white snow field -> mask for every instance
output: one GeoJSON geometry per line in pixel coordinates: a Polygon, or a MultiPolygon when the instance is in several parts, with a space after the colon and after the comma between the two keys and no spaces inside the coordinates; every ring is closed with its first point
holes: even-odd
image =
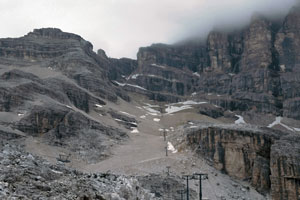
{"type": "Polygon", "coordinates": [[[246,124],[246,122],[245,122],[243,117],[239,115],[234,115],[239,118],[235,121],[235,124],[246,124]]]}

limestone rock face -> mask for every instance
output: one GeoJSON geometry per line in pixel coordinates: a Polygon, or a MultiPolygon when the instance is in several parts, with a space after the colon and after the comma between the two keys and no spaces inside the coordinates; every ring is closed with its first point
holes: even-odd
{"type": "Polygon", "coordinates": [[[60,29],[47,28],[45,29],[37,29],[21,38],[7,39],[0,39],[0,112],[6,113],[13,116],[13,121],[9,122],[1,119],[0,124],[9,129],[10,128],[17,130],[25,136],[29,136],[38,137],[50,145],[63,146],[70,150],[81,154],[84,159],[97,161],[107,157],[110,153],[110,147],[128,137],[123,131],[105,125],[88,115],[91,110],[94,110],[95,105],[103,106],[109,101],[116,102],[119,96],[125,99],[130,100],[121,89],[115,87],[110,81],[109,76],[109,67],[112,63],[104,54],[98,55],[92,51],[92,45],[79,36],[74,34],[62,32],[60,29]]]}
{"type": "Polygon", "coordinates": [[[186,141],[187,145],[210,161],[211,161],[214,167],[234,177],[244,180],[249,180],[254,187],[260,192],[265,193],[271,191],[272,199],[280,200],[287,199],[298,199],[299,189],[300,185],[299,178],[299,168],[300,164],[298,159],[300,155],[299,148],[299,143],[300,135],[292,133],[289,134],[265,128],[236,126],[230,125],[202,124],[197,124],[198,128],[190,129],[187,130],[186,141]]]}
{"type": "Polygon", "coordinates": [[[231,56],[229,50],[228,52],[228,48],[230,48],[230,42],[227,34],[225,34],[217,32],[213,32],[209,34],[207,41],[207,49],[210,63],[209,70],[222,72],[223,71],[231,71],[232,64],[231,61],[231,56]]]}
{"type": "Polygon", "coordinates": [[[129,83],[141,86],[149,91],[150,95],[157,100],[164,100],[177,99],[168,97],[168,93],[177,96],[181,96],[194,91],[194,85],[199,75],[197,71],[199,67],[199,59],[201,59],[200,54],[205,53],[200,44],[194,44],[190,43],[188,44],[178,44],[174,46],[159,44],[155,44],[149,47],[140,48],[140,49],[137,55],[138,60],[137,61],[138,65],[136,70],[128,78],[129,83]],[[162,93],[167,95],[164,97],[158,97],[162,93]]]}
{"type": "Polygon", "coordinates": [[[257,19],[255,16],[250,25],[247,29],[244,34],[244,44],[242,58],[241,63],[242,67],[240,68],[244,69],[248,68],[248,69],[260,67],[266,68],[267,67],[272,63],[272,54],[271,50],[272,46],[272,37],[271,22],[268,21],[259,17],[257,19]]]}
{"type": "Polygon", "coordinates": [[[281,73],[280,80],[282,89],[283,103],[283,112],[285,116],[300,119],[299,112],[295,112],[295,110],[299,109],[299,99],[300,93],[299,89],[300,83],[299,84],[300,70],[299,64],[300,62],[300,34],[299,30],[300,26],[300,19],[299,21],[300,13],[300,6],[294,8],[286,18],[281,28],[276,36],[275,46],[278,53],[278,60],[280,68],[281,73]]]}
{"type": "MultiPolygon", "coordinates": [[[[188,145],[195,145],[199,148],[199,153],[204,153],[207,158],[211,159],[217,169],[223,171],[231,176],[233,176],[242,179],[251,179],[252,175],[256,175],[256,178],[259,178],[263,170],[260,166],[268,163],[263,161],[270,158],[270,147],[273,143],[272,134],[255,134],[255,132],[242,130],[218,127],[207,127],[191,133],[187,135],[188,145]]],[[[269,188],[268,185],[262,187],[269,188]]],[[[257,183],[258,179],[253,181],[257,183]]],[[[257,184],[261,185],[261,182],[257,184]]]]}
{"type": "Polygon", "coordinates": [[[268,19],[262,16],[255,16],[249,25],[241,30],[233,32],[226,32],[214,31],[209,34],[206,41],[202,41],[184,42],[173,45],[155,44],[149,47],[140,48],[137,57],[137,68],[133,70],[130,76],[122,83],[129,83],[145,88],[153,99],[158,92],[163,96],[168,96],[168,98],[159,98],[173,100],[189,96],[194,93],[203,94],[222,95],[227,98],[220,97],[217,105],[222,106],[226,105],[226,109],[245,111],[253,110],[262,113],[271,113],[275,115],[281,115],[297,119],[300,119],[299,112],[294,112],[299,109],[299,89],[300,84],[299,75],[300,36],[299,31],[299,16],[300,11],[299,7],[295,7],[290,12],[285,19],[274,21],[268,19]],[[175,98],[169,98],[173,95],[175,98]]]}
{"type": "Polygon", "coordinates": [[[126,80],[127,76],[128,78],[132,72],[136,70],[137,66],[137,61],[132,59],[124,58],[118,59],[110,58],[111,65],[110,67],[109,74],[109,78],[112,80],[126,80]]]}
{"type": "Polygon", "coordinates": [[[271,149],[271,158],[270,162],[271,172],[271,189],[272,199],[276,200],[289,199],[299,199],[300,189],[300,167],[299,154],[300,156],[299,143],[300,139],[299,136],[290,135],[282,138],[273,145],[271,149]]]}

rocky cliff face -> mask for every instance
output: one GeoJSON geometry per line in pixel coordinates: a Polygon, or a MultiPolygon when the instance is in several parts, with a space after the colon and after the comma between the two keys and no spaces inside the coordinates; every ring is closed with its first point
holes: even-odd
{"type": "Polygon", "coordinates": [[[269,20],[261,16],[254,16],[249,26],[239,31],[226,33],[218,31],[211,32],[208,36],[206,41],[196,42],[185,42],[174,45],[155,44],[149,47],[144,47],[140,49],[137,55],[137,63],[138,67],[133,71],[131,76],[125,82],[141,86],[150,92],[184,97],[189,96],[194,93],[203,94],[209,93],[213,96],[224,95],[224,98],[215,98],[215,103],[228,109],[246,111],[252,110],[265,113],[271,113],[297,119],[300,119],[300,114],[294,110],[299,110],[299,78],[299,28],[300,24],[299,19],[300,7],[295,7],[290,12],[285,19],[276,21],[269,20]]]}
{"type": "MultiPolygon", "coordinates": [[[[37,29],[23,37],[0,39],[0,137],[11,140],[26,137],[36,137],[53,146],[64,147],[93,162],[106,158],[110,153],[110,148],[129,136],[123,130],[107,125],[105,120],[119,119],[114,125],[129,129],[137,126],[138,122],[135,118],[123,115],[109,107],[106,111],[99,109],[109,104],[116,105],[119,97],[130,102],[128,91],[143,94],[154,100],[175,102],[192,96],[194,100],[206,100],[213,104],[200,109],[200,113],[216,118],[223,116],[226,110],[251,111],[262,113],[269,113],[295,119],[300,119],[300,33],[300,7],[295,7],[282,22],[269,20],[261,16],[254,17],[247,28],[233,32],[212,31],[205,40],[184,42],[173,45],[155,44],[149,47],[140,48],[136,60],[124,58],[120,59],[108,58],[103,50],[93,51],[90,43],[77,35],[52,28],[37,29]],[[105,115],[104,121],[99,117],[105,115]]],[[[212,162],[217,169],[237,178],[249,180],[256,189],[262,193],[271,191],[273,199],[299,199],[300,187],[299,136],[271,130],[252,127],[218,125],[203,125],[199,128],[188,131],[187,144],[212,162]]],[[[8,157],[3,152],[0,156],[0,162],[8,157]]],[[[49,186],[44,186],[38,189],[49,191],[49,186]]],[[[1,180],[6,180],[8,177],[2,175],[1,180]]],[[[154,185],[158,182],[155,177],[154,185]]]]}
{"type": "Polygon", "coordinates": [[[234,177],[245,180],[249,180],[254,187],[262,193],[271,191],[272,199],[280,200],[287,199],[299,199],[299,189],[300,185],[299,178],[299,169],[300,165],[298,157],[300,156],[299,147],[300,136],[296,134],[289,134],[268,129],[263,129],[255,127],[248,127],[228,125],[198,124],[198,128],[191,128],[187,130],[186,140],[186,144],[197,152],[211,161],[214,167],[234,177]]]}
{"type": "MultiPolygon", "coordinates": [[[[110,66],[114,63],[100,52],[97,54],[92,51],[92,45],[79,36],[74,34],[62,32],[60,29],[47,28],[45,29],[37,29],[21,38],[10,39],[0,39],[0,112],[13,116],[13,121],[0,120],[0,126],[16,129],[25,135],[43,138],[46,143],[56,146],[62,146],[74,152],[79,153],[88,160],[97,160],[105,158],[109,155],[109,150],[112,145],[118,143],[123,139],[128,138],[125,132],[103,124],[99,121],[88,114],[95,110],[96,104],[99,107],[103,106],[108,102],[117,102],[117,97],[119,96],[129,101],[128,97],[123,91],[115,87],[109,80],[110,66]]],[[[118,67],[122,65],[122,61],[119,61],[118,67]]]]}
{"type": "Polygon", "coordinates": [[[300,199],[300,164],[299,157],[300,153],[299,148],[299,136],[295,137],[295,136],[290,135],[283,137],[277,141],[271,148],[271,155],[270,164],[271,174],[270,178],[271,180],[271,190],[272,198],[276,200],[287,199],[300,199]]]}
{"type": "Polygon", "coordinates": [[[183,95],[192,93],[195,89],[195,85],[199,75],[197,72],[202,53],[206,53],[199,42],[199,44],[180,44],[173,46],[160,44],[156,44],[146,48],[140,48],[137,56],[138,58],[138,68],[130,78],[129,82],[135,83],[142,86],[150,91],[164,93],[168,93],[176,95],[183,95]]]}

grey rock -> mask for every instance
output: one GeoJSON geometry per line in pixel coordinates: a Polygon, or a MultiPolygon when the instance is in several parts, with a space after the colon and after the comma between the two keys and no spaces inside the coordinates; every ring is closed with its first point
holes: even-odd
{"type": "Polygon", "coordinates": [[[185,132],[187,146],[204,156],[214,167],[234,177],[244,180],[249,180],[256,190],[262,193],[266,193],[271,192],[272,199],[297,199],[298,191],[291,188],[299,188],[299,166],[298,158],[300,154],[299,149],[299,142],[300,136],[294,133],[290,133],[252,126],[227,125],[203,123],[194,124],[199,127],[194,129],[187,128],[185,132]]]}
{"type": "Polygon", "coordinates": [[[104,200],[113,198],[117,200],[128,199],[128,200],[141,199],[150,200],[161,199],[154,197],[154,194],[142,187],[136,178],[132,177],[119,176],[111,174],[95,174],[91,175],[71,170],[61,166],[49,164],[39,157],[34,157],[34,159],[28,159],[29,154],[25,153],[20,147],[13,145],[7,145],[0,149],[0,156],[4,158],[0,160],[0,168],[1,172],[0,177],[0,198],[3,199],[65,199],[95,199],[104,200]],[[14,164],[14,160],[19,160],[19,164],[14,164]],[[9,162],[2,162],[5,160],[9,162]]]}
{"type": "Polygon", "coordinates": [[[226,109],[244,111],[255,111],[259,113],[269,113],[299,119],[299,112],[294,112],[299,109],[299,79],[299,44],[299,7],[295,7],[290,12],[285,19],[274,21],[266,18],[260,15],[254,16],[249,26],[234,32],[228,32],[214,31],[209,34],[206,41],[202,40],[193,42],[187,41],[173,45],[155,44],[151,46],[140,48],[137,58],[138,67],[132,73],[127,82],[138,85],[148,90],[148,96],[155,100],[177,101],[196,92],[205,96],[208,92],[217,95],[222,95],[218,100],[220,106],[226,109]],[[158,99],[156,93],[161,93],[158,99]]]}

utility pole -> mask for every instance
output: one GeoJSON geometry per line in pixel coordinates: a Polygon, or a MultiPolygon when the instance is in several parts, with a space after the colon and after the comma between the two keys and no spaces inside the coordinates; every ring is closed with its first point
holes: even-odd
{"type": "Polygon", "coordinates": [[[164,141],[166,141],[166,129],[164,127],[163,131],[164,141]]]}
{"type": "Polygon", "coordinates": [[[166,155],[167,157],[168,155],[168,147],[167,143],[165,147],[166,155]]]}
{"type": "Polygon", "coordinates": [[[208,179],[208,174],[200,173],[196,173],[192,174],[195,176],[199,176],[199,200],[202,200],[202,176],[204,181],[204,179],[208,179]]]}
{"type": "MultiPolygon", "coordinates": [[[[161,122],[163,119],[163,115],[164,109],[163,108],[163,104],[160,104],[160,108],[161,122]]],[[[166,141],[166,130],[164,126],[163,131],[164,141],[166,141]]]]}
{"type": "Polygon", "coordinates": [[[183,178],[186,178],[186,186],[187,184],[186,194],[187,200],[189,200],[189,179],[193,177],[194,176],[188,175],[183,175],[183,178]]]}

